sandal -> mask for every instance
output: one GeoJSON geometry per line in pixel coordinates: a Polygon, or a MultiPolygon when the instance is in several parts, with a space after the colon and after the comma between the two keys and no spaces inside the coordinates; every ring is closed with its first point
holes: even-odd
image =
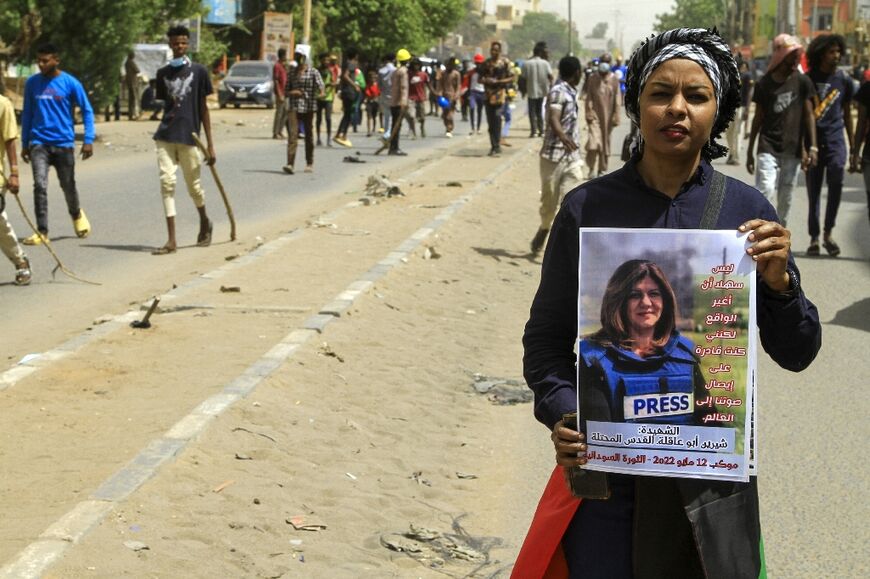
{"type": "Polygon", "coordinates": [[[206,234],[202,238],[198,237],[196,245],[199,247],[206,247],[210,245],[212,240],[213,222],[209,220],[206,234]]]}
{"type": "Polygon", "coordinates": [[[152,255],[165,255],[169,254],[174,253],[176,252],[176,248],[172,248],[167,246],[164,246],[152,252],[152,255]]]}
{"type": "Polygon", "coordinates": [[[829,238],[823,241],[822,245],[830,256],[835,257],[839,255],[841,251],[837,243],[833,241],[833,239],[829,238]]]}
{"type": "Polygon", "coordinates": [[[25,256],[16,267],[15,285],[24,286],[31,284],[32,274],[29,259],[25,256]]]}

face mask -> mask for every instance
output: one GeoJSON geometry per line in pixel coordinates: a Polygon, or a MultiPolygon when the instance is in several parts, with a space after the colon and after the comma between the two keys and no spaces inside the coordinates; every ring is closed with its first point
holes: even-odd
{"type": "Polygon", "coordinates": [[[183,66],[186,62],[186,57],[178,57],[180,58],[175,58],[169,61],[170,66],[175,67],[179,67],[183,66]]]}
{"type": "Polygon", "coordinates": [[[602,73],[606,73],[610,71],[610,65],[607,63],[601,62],[603,63],[599,63],[598,68],[599,72],[602,73]]]}

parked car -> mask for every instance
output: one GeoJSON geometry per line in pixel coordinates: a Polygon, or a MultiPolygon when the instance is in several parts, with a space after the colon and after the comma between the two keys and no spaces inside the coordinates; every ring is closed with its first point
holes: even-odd
{"type": "Polygon", "coordinates": [[[220,109],[230,104],[237,108],[244,104],[251,104],[264,105],[270,109],[274,107],[274,100],[272,74],[272,64],[267,61],[240,61],[232,65],[226,77],[220,81],[218,88],[218,97],[220,109]]]}

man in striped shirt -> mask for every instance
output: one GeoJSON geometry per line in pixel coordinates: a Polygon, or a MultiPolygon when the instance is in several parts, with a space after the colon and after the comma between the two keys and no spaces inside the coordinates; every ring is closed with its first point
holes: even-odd
{"type": "Polygon", "coordinates": [[[289,128],[287,158],[287,164],[283,167],[284,173],[293,174],[298,141],[299,126],[304,125],[306,163],[305,172],[312,172],[314,159],[314,136],[315,132],[312,121],[317,107],[317,98],[323,95],[325,86],[320,72],[308,65],[310,45],[298,44],[295,48],[295,59],[298,65],[295,71],[289,75],[285,92],[288,99],[289,128]]]}
{"type": "Polygon", "coordinates": [[[531,253],[536,256],[543,247],[559,205],[564,195],[578,185],[583,177],[581,156],[578,149],[579,135],[578,112],[578,94],[577,87],[581,79],[582,71],[579,60],[575,57],[566,56],[559,63],[559,78],[547,94],[547,109],[544,141],[540,154],[540,170],[542,183],[540,212],[541,224],[531,243],[531,253]]]}

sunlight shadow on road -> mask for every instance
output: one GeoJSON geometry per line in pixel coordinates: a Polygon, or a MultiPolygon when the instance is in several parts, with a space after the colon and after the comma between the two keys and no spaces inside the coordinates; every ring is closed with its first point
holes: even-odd
{"type": "Polygon", "coordinates": [[[478,253],[485,256],[491,257],[500,263],[503,258],[509,260],[520,259],[524,259],[535,263],[535,255],[529,252],[514,252],[499,248],[489,248],[473,247],[472,249],[478,253]]]}
{"type": "Polygon", "coordinates": [[[837,312],[832,320],[828,323],[860,330],[866,332],[870,332],[870,298],[865,298],[846,307],[837,312]]]}

